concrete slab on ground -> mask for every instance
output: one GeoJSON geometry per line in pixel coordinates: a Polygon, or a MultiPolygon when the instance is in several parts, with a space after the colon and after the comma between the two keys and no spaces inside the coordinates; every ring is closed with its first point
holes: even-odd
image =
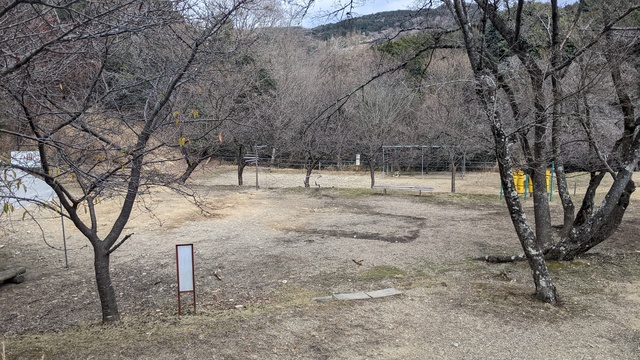
{"type": "Polygon", "coordinates": [[[377,298],[396,295],[402,294],[403,293],[394,288],[387,288],[389,289],[384,289],[375,291],[367,292],[367,296],[368,295],[372,298],[377,298]]]}
{"type": "Polygon", "coordinates": [[[362,300],[366,299],[379,298],[396,295],[402,294],[402,292],[394,288],[385,289],[367,292],[360,292],[341,294],[334,294],[329,296],[317,297],[313,299],[319,302],[324,302],[332,300],[362,300]]]}

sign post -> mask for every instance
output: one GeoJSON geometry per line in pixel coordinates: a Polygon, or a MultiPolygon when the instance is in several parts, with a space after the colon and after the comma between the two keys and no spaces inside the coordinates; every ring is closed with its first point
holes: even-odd
{"type": "Polygon", "coordinates": [[[259,161],[259,151],[267,147],[267,145],[255,145],[254,148],[255,152],[252,154],[247,154],[247,156],[245,156],[245,162],[246,162],[250,164],[255,164],[256,168],[256,189],[259,189],[258,175],[259,171],[258,163],[259,161]]]}
{"type": "Polygon", "coordinates": [[[182,244],[176,246],[177,279],[178,281],[178,312],[181,316],[181,293],[190,292],[193,294],[193,306],[194,314],[196,311],[196,300],[195,283],[194,260],[193,244],[182,244]]]}
{"type": "Polygon", "coordinates": [[[245,163],[250,164],[255,164],[256,168],[256,189],[259,189],[258,174],[258,162],[259,158],[257,153],[251,154],[252,153],[245,155],[244,158],[245,163]]]}

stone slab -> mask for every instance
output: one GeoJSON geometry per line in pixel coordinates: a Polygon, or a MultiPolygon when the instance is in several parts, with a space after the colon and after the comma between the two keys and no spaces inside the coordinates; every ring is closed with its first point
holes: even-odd
{"type": "Polygon", "coordinates": [[[366,294],[372,298],[378,298],[402,294],[403,293],[394,288],[387,288],[389,289],[384,289],[380,290],[367,292],[366,294]]]}
{"type": "Polygon", "coordinates": [[[333,297],[337,300],[355,300],[370,299],[370,296],[366,294],[368,293],[362,292],[355,292],[357,293],[339,294],[334,294],[333,297]]]}
{"type": "Polygon", "coordinates": [[[396,295],[402,294],[402,292],[394,288],[385,289],[367,292],[359,292],[343,294],[334,294],[329,296],[317,297],[312,299],[319,302],[324,302],[334,300],[361,300],[375,298],[379,298],[396,295]]]}

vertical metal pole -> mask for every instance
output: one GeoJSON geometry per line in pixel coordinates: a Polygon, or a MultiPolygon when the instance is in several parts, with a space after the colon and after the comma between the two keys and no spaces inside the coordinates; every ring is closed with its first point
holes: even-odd
{"type": "Polygon", "coordinates": [[[178,303],[178,314],[181,315],[181,293],[180,288],[181,290],[180,283],[180,278],[179,261],[178,249],[178,245],[176,245],[176,267],[177,281],[178,303]]]}
{"type": "Polygon", "coordinates": [[[63,244],[65,260],[65,268],[68,269],[68,255],[67,251],[66,238],[64,222],[64,217],[62,213],[62,204],[61,206],[61,224],[62,228],[63,244]]]}
{"type": "Polygon", "coordinates": [[[384,179],[385,173],[385,149],[383,145],[382,150],[382,176],[384,179]]]}
{"type": "Polygon", "coordinates": [[[421,146],[421,176],[424,177],[424,146],[421,146]]]}
{"type": "Polygon", "coordinates": [[[255,149],[256,161],[256,189],[259,189],[259,185],[258,174],[259,173],[258,168],[258,159],[259,161],[258,147],[256,146],[253,148],[255,149]]]}
{"type": "Polygon", "coordinates": [[[195,314],[196,312],[196,286],[195,267],[195,257],[194,248],[192,245],[191,248],[192,256],[191,254],[192,264],[192,269],[193,289],[193,310],[195,314]]]}

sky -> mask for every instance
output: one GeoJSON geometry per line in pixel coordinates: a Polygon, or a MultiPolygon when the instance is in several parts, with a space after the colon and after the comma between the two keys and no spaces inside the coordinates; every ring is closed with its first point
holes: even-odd
{"type": "MultiPolygon", "coordinates": [[[[387,11],[400,10],[409,10],[417,8],[419,4],[425,3],[425,0],[356,0],[353,2],[359,4],[353,11],[354,17],[387,11]]],[[[346,13],[339,17],[328,18],[321,15],[340,7],[340,3],[345,3],[349,0],[315,0],[307,16],[302,23],[303,27],[310,28],[323,24],[335,22],[346,19],[346,13]]],[[[578,0],[559,0],[559,5],[563,6],[578,0]]]]}

